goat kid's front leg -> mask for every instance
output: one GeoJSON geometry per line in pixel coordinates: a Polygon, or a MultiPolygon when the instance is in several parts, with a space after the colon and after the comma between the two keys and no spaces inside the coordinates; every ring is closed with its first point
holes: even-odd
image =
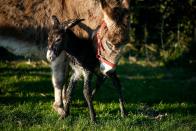
{"type": "Polygon", "coordinates": [[[62,119],[65,115],[65,113],[63,108],[62,95],[63,88],[65,77],[66,71],[66,67],[65,69],[67,62],[66,63],[65,58],[64,53],[61,53],[59,57],[58,57],[53,61],[51,62],[52,76],[52,81],[54,89],[54,94],[55,100],[53,104],[53,108],[60,116],[62,119]]]}
{"type": "Polygon", "coordinates": [[[63,101],[63,105],[65,105],[66,101],[66,93],[67,87],[69,83],[69,79],[70,73],[71,68],[70,68],[69,64],[66,64],[65,69],[66,73],[65,74],[65,80],[64,84],[65,82],[63,89],[62,95],[63,101]]]}
{"type": "Polygon", "coordinates": [[[125,109],[124,102],[125,104],[124,98],[122,94],[122,87],[119,79],[116,73],[117,72],[114,72],[109,75],[111,77],[112,81],[113,84],[116,89],[116,90],[118,94],[120,106],[121,113],[121,117],[123,117],[127,116],[127,113],[125,109]]]}
{"type": "Polygon", "coordinates": [[[92,75],[90,72],[86,71],[85,73],[84,71],[84,86],[83,93],[88,105],[90,117],[92,122],[95,122],[96,118],[95,118],[96,116],[95,111],[93,106],[92,97],[91,87],[92,75]]]}

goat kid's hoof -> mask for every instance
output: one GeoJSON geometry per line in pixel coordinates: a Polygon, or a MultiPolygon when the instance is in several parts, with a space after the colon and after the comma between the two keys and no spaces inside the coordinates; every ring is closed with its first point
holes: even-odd
{"type": "Polygon", "coordinates": [[[60,115],[59,120],[62,120],[66,118],[69,114],[70,113],[66,113],[64,110],[58,115],[60,115]]]}
{"type": "Polygon", "coordinates": [[[96,119],[94,118],[90,120],[92,121],[91,122],[95,124],[96,124],[96,119]]]}
{"type": "Polygon", "coordinates": [[[64,118],[70,115],[69,114],[69,113],[65,112],[64,118]]]}
{"type": "Polygon", "coordinates": [[[66,115],[64,109],[60,106],[54,103],[53,105],[53,109],[60,115],[60,118],[64,118],[66,115]]]}
{"type": "Polygon", "coordinates": [[[62,120],[66,118],[65,117],[64,115],[62,116],[60,116],[58,120],[62,120]]]}
{"type": "Polygon", "coordinates": [[[95,111],[94,113],[90,115],[90,118],[92,123],[96,123],[96,116],[95,111]]]}
{"type": "Polygon", "coordinates": [[[124,118],[128,116],[128,113],[127,112],[123,112],[122,114],[121,112],[121,117],[124,118]]]}

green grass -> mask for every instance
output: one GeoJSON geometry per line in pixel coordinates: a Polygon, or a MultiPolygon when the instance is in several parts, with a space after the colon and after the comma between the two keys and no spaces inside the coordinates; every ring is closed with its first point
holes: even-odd
{"type": "Polygon", "coordinates": [[[54,99],[49,66],[41,62],[32,62],[30,66],[29,62],[19,61],[14,62],[0,62],[0,130],[37,130],[75,130],[115,130],[178,130],[182,131],[189,130],[196,130],[196,73],[195,73],[188,69],[180,68],[166,68],[158,66],[152,66],[144,63],[142,64],[132,64],[126,63],[119,65],[118,70],[123,87],[123,91],[126,101],[126,108],[129,114],[126,118],[121,118],[119,109],[118,100],[115,90],[111,85],[111,81],[107,80],[101,89],[97,93],[94,101],[94,105],[97,115],[97,123],[91,123],[87,107],[85,107],[81,84],[80,82],[75,90],[71,110],[71,115],[63,120],[59,120],[59,116],[52,110],[52,103],[54,99]]]}

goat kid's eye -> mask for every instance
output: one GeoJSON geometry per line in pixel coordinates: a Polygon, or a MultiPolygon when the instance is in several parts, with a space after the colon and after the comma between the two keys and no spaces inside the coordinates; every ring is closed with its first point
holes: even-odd
{"type": "Polygon", "coordinates": [[[56,39],[56,42],[61,42],[61,40],[63,39],[60,38],[56,39]]]}

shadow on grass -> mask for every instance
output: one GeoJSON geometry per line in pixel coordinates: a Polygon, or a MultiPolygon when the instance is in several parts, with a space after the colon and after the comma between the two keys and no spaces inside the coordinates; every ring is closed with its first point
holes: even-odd
{"type": "Polygon", "coordinates": [[[0,104],[4,104],[5,105],[21,103],[26,102],[36,102],[34,103],[41,101],[45,102],[50,101],[53,99],[53,90],[51,82],[51,76],[50,69],[48,68],[38,67],[32,68],[34,67],[17,67],[19,68],[13,67],[8,67],[0,67],[0,79],[3,83],[0,83],[0,104]]]}
{"type": "MultiPolygon", "coordinates": [[[[196,103],[196,94],[195,96],[196,88],[196,80],[195,76],[196,73],[186,69],[178,68],[170,68],[150,67],[142,66],[134,64],[125,64],[119,66],[117,71],[119,75],[122,84],[124,96],[127,104],[136,103],[145,103],[149,105],[162,102],[165,103],[172,103],[180,102],[196,103]]],[[[0,68],[0,79],[4,77],[8,78],[12,76],[17,76],[18,78],[26,76],[27,77],[37,77],[41,79],[35,80],[32,79],[27,81],[25,79],[20,81],[16,81],[8,86],[13,94],[7,96],[0,92],[1,98],[0,103],[5,104],[13,104],[19,102],[19,103],[27,101],[31,102],[44,101],[52,101],[53,97],[53,90],[51,82],[50,69],[48,68],[19,68],[19,69],[8,67],[0,68]],[[39,94],[48,94],[43,96],[39,94]],[[17,95],[17,93],[21,94],[23,95],[17,95]]],[[[97,93],[95,97],[95,101],[102,103],[118,102],[117,94],[114,88],[112,87],[111,80],[107,80],[102,87],[97,93]]],[[[74,99],[84,100],[82,92],[82,87],[83,83],[79,82],[79,86],[75,89],[74,94],[74,99]]],[[[136,112],[138,110],[131,107],[129,110],[132,112],[136,112]]],[[[118,108],[114,109],[110,112],[118,112],[118,108]]],[[[179,111],[185,112],[186,109],[182,109],[179,111]]],[[[170,111],[177,111],[177,108],[170,111]]],[[[190,112],[194,109],[190,108],[190,112]]],[[[94,86],[94,80],[93,83],[94,86]]]]}
{"type": "MultiPolygon", "coordinates": [[[[195,73],[188,69],[178,68],[153,67],[144,67],[139,65],[133,64],[127,64],[119,66],[117,71],[121,81],[123,89],[123,93],[128,107],[126,107],[128,111],[135,114],[140,113],[150,112],[155,116],[161,113],[167,112],[168,113],[177,113],[186,115],[187,114],[196,114],[196,94],[195,96],[196,90],[196,82],[195,73]],[[155,110],[149,111],[138,111],[139,107],[130,106],[132,104],[142,104],[149,106],[160,103],[171,104],[189,103],[193,105],[186,107],[179,105],[172,107],[161,109],[157,112],[155,110]]],[[[108,79],[97,93],[95,97],[94,101],[106,104],[113,103],[118,103],[118,96],[116,92],[115,88],[112,87],[112,82],[108,79]]],[[[81,88],[82,83],[78,83],[79,87],[75,89],[74,94],[75,94],[74,99],[84,100],[82,92],[82,86],[81,88]]],[[[110,109],[109,113],[114,114],[119,113],[119,107],[114,107],[110,109]]],[[[74,105],[74,107],[83,107],[83,104],[79,103],[74,105]]],[[[95,83],[92,84],[95,85],[95,83]]]]}
{"type": "Polygon", "coordinates": [[[1,77],[7,77],[15,75],[20,76],[25,75],[34,76],[38,76],[47,77],[49,76],[50,78],[50,69],[48,68],[31,68],[33,67],[25,68],[20,68],[6,67],[2,67],[4,68],[0,68],[0,71],[1,77]]]}
{"type": "Polygon", "coordinates": [[[28,103],[28,102],[32,103],[36,103],[43,102],[41,103],[49,102],[53,100],[53,96],[49,95],[45,96],[20,96],[22,97],[18,96],[4,96],[0,97],[1,101],[0,99],[0,104],[5,105],[9,105],[14,104],[12,105],[17,104],[28,103]]]}
{"type": "MultiPolygon", "coordinates": [[[[125,98],[128,103],[146,103],[150,104],[162,102],[166,103],[185,102],[195,103],[196,101],[196,94],[195,96],[196,88],[196,73],[190,71],[190,70],[180,68],[174,69],[176,68],[146,67],[141,66],[139,65],[131,64],[127,64],[123,65],[120,65],[117,70],[120,78],[123,89],[123,91],[125,98]]],[[[103,87],[100,90],[97,94],[96,99],[105,102],[109,101],[118,100],[117,97],[116,93],[114,88],[111,88],[111,81],[107,80],[103,87]]]]}
{"type": "Polygon", "coordinates": [[[27,127],[37,124],[42,124],[43,116],[35,111],[31,110],[27,111],[18,110],[14,110],[14,111],[11,112],[13,113],[1,112],[0,110],[0,121],[4,121],[6,124],[6,122],[8,123],[12,123],[14,126],[15,124],[17,128],[17,126],[20,127],[27,127]]]}

